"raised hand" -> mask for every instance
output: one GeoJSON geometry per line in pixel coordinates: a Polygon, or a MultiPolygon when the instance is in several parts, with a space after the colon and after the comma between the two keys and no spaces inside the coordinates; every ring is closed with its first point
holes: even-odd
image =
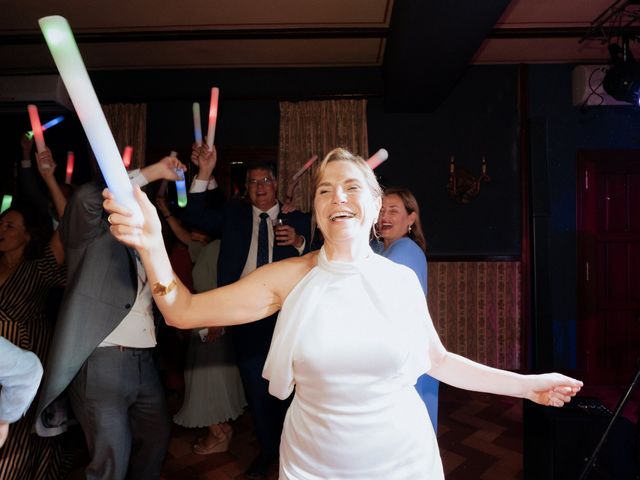
{"type": "Polygon", "coordinates": [[[201,180],[208,180],[212,174],[215,167],[217,163],[217,153],[214,145],[210,151],[207,145],[203,144],[198,151],[197,164],[199,167],[199,171],[197,177],[201,180]]]}
{"type": "Polygon", "coordinates": [[[54,172],[57,165],[54,160],[51,153],[50,149],[46,146],[44,151],[36,154],[37,167],[40,174],[45,179],[54,177],[54,172]]]}
{"type": "Polygon", "coordinates": [[[156,209],[143,191],[137,185],[133,187],[134,197],[140,207],[143,217],[142,223],[134,219],[131,212],[121,204],[118,203],[112,193],[107,188],[103,192],[103,207],[105,211],[109,213],[108,221],[111,225],[110,230],[117,240],[140,251],[147,251],[163,246],[163,240],[161,230],[161,224],[156,209]]]}
{"type": "Polygon", "coordinates": [[[144,167],[141,172],[149,182],[152,182],[161,179],[172,180],[174,181],[180,178],[176,173],[176,169],[186,170],[186,166],[175,156],[168,156],[163,158],[159,161],[151,165],[144,167]]]}

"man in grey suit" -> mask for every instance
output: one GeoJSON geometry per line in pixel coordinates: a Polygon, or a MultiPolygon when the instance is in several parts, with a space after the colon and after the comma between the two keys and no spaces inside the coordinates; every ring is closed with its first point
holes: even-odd
{"type": "MultiPolygon", "coordinates": [[[[36,421],[36,432],[42,436],[56,435],[66,429],[67,419],[58,407],[63,397],[68,396],[72,409],[84,432],[91,458],[85,474],[87,479],[125,479],[158,479],[168,443],[170,427],[165,395],[151,354],[156,343],[152,307],[152,296],[143,267],[133,250],[116,241],[110,233],[108,219],[102,208],[102,187],[95,182],[81,186],[69,201],[60,228],[66,254],[68,281],[47,361],[36,421]]],[[[175,168],[185,168],[175,157],[168,157],[131,175],[132,183],[142,185],[161,178],[176,180],[175,168]]]]}

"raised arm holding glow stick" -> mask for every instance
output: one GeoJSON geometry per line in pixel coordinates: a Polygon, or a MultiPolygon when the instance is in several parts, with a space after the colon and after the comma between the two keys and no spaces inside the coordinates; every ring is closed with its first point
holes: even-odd
{"type": "Polygon", "coordinates": [[[122,158],[123,166],[127,169],[129,168],[131,164],[133,147],[128,145],[127,145],[124,150],[122,158]]]}
{"type": "MultiPolygon", "coordinates": [[[[58,116],[42,125],[42,130],[43,132],[52,127],[58,124],[64,120],[64,116],[58,116]]],[[[27,132],[25,134],[29,139],[33,138],[34,134],[32,130],[27,132]]]]}
{"type": "MultiPolygon", "coordinates": [[[[186,181],[185,180],[184,171],[178,168],[177,167],[176,173],[180,178],[176,182],[176,187],[178,206],[182,208],[186,207],[187,203],[186,181]]],[[[173,151],[170,154],[171,157],[177,157],[177,152],[173,151]]]]}
{"type": "Polygon", "coordinates": [[[385,148],[380,149],[366,161],[369,166],[373,169],[377,168],[380,164],[387,160],[389,155],[385,148]]]}
{"type": "Polygon", "coordinates": [[[41,124],[39,116],[37,107],[31,104],[27,106],[28,112],[36,146],[37,152],[42,153],[46,148],[43,135],[43,128],[41,124]]]}
{"type": "Polygon", "coordinates": [[[211,93],[211,98],[209,116],[209,120],[207,136],[207,144],[210,151],[212,148],[214,143],[215,131],[217,118],[219,91],[218,87],[213,87],[211,93]]]}
{"type": "Polygon", "coordinates": [[[67,153],[67,159],[66,170],[65,183],[67,184],[71,184],[72,177],[74,168],[74,152],[70,151],[68,152],[67,153]]]}
{"type": "Polygon", "coordinates": [[[114,139],[94,90],[67,20],[60,16],[50,16],[39,19],[39,24],[51,53],[96,157],[99,167],[108,186],[118,200],[130,210],[136,220],[142,221],[142,216],[140,208],[133,195],[133,190],[114,139]]]}
{"type": "Polygon", "coordinates": [[[200,110],[200,106],[198,102],[194,102],[192,108],[193,112],[194,132],[195,142],[198,146],[202,144],[202,134],[201,123],[200,110]]]}

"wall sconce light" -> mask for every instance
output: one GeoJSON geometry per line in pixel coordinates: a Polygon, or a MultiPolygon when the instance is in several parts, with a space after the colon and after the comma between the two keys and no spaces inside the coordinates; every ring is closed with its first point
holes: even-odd
{"type": "Polygon", "coordinates": [[[463,204],[467,204],[480,193],[480,186],[482,182],[488,182],[492,179],[487,175],[487,163],[484,155],[482,158],[481,169],[481,173],[479,177],[475,177],[463,167],[456,167],[453,154],[450,158],[449,171],[449,180],[447,185],[447,189],[450,197],[458,203],[463,204]]]}

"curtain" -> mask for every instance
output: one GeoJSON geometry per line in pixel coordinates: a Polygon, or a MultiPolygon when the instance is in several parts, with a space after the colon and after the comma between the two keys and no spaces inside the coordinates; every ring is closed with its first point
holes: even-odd
{"type": "Polygon", "coordinates": [[[145,165],[146,133],[146,126],[147,108],[146,104],[109,104],[102,106],[106,118],[115,139],[117,147],[122,155],[126,146],[132,146],[133,150],[130,169],[140,168],[145,165]]]}
{"type": "Polygon", "coordinates": [[[312,206],[313,195],[312,188],[312,177],[317,165],[328,152],[337,147],[341,147],[368,159],[366,108],[366,100],[330,100],[326,101],[280,102],[280,128],[278,162],[279,196],[284,200],[292,183],[291,178],[312,155],[318,155],[319,159],[313,165],[310,170],[301,176],[293,193],[292,203],[301,211],[309,211],[312,206]]]}
{"type": "Polygon", "coordinates": [[[443,343],[448,350],[484,364],[499,368],[514,370],[520,369],[522,364],[521,339],[522,319],[521,262],[448,262],[428,261],[428,300],[429,308],[434,324],[443,343]]]}

